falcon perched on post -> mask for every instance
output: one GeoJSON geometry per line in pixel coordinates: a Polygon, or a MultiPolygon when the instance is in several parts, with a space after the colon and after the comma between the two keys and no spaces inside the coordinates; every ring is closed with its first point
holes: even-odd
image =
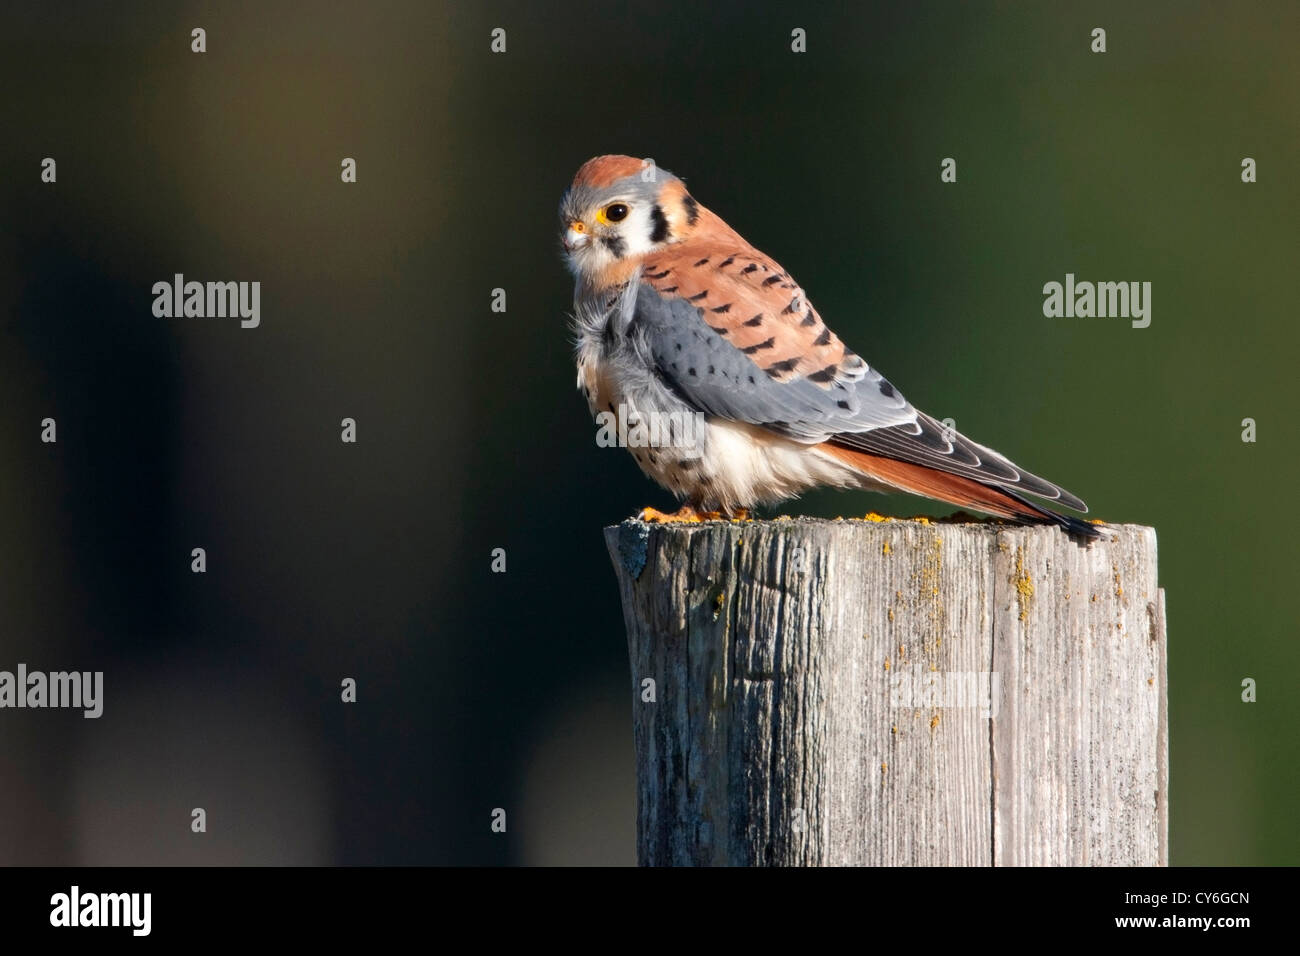
{"type": "Polygon", "coordinates": [[[1052,511],[1029,496],[1087,511],[1083,500],[961,435],[912,406],[893,385],[844,344],[824,322],[794,278],[691,196],[680,179],[646,160],[612,155],[593,158],[580,168],[560,207],[564,252],[576,280],[574,324],[577,340],[578,383],[594,415],[611,415],[659,441],[627,442],[644,473],[685,501],[681,510],[670,516],[646,508],[646,519],[681,520],[742,513],[757,503],[774,503],[816,486],[909,492],[1023,523],[1054,524],[1081,538],[1097,538],[1102,530],[1087,521],[1052,511]]]}

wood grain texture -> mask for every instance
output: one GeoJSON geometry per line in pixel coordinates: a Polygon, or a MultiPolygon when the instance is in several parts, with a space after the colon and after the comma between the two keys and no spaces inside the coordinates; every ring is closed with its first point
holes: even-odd
{"type": "Polygon", "coordinates": [[[621,590],[630,654],[637,762],[639,862],[649,865],[1167,865],[1167,753],[1164,604],[1157,582],[1155,532],[1139,525],[1110,526],[1115,537],[1084,549],[1055,528],[911,521],[796,520],[663,526],[629,521],[605,531],[621,590]]]}

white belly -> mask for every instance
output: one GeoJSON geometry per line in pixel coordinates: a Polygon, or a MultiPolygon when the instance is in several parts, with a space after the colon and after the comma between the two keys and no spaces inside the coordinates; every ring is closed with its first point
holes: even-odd
{"type": "MultiPolygon", "coordinates": [[[[683,500],[706,510],[730,511],[782,501],[815,486],[884,489],[821,450],[756,426],[703,416],[701,434],[685,436],[692,441],[671,441],[639,445],[635,429],[627,429],[627,448],[645,474],[683,500]]],[[[604,413],[644,424],[682,413],[683,407],[655,401],[662,393],[636,381],[619,381],[609,367],[589,358],[579,362],[578,382],[595,417],[604,413]]],[[[670,429],[662,428],[656,430],[662,440],[670,429]]]]}

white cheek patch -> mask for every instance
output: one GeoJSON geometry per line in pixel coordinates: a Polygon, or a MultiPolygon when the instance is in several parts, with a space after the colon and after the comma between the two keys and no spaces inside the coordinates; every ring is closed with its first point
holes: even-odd
{"type": "Polygon", "coordinates": [[[641,255],[654,249],[658,244],[651,241],[654,227],[651,204],[643,202],[631,206],[628,217],[621,225],[619,235],[624,243],[624,255],[641,255]]]}

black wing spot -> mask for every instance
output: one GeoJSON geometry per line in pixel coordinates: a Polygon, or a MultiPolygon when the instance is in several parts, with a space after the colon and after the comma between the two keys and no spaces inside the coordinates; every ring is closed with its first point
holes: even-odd
{"type": "Polygon", "coordinates": [[[807,376],[808,380],[819,384],[834,381],[839,368],[838,364],[832,364],[816,372],[812,373],[807,376]]]}
{"type": "Polygon", "coordinates": [[[729,257],[719,264],[718,267],[719,269],[724,268],[730,265],[734,262],[734,257],[729,257]]]}
{"type": "Polygon", "coordinates": [[[750,319],[745,321],[742,325],[750,327],[757,327],[762,323],[763,315],[764,314],[760,313],[750,319]]]}
{"type": "Polygon", "coordinates": [[[842,409],[846,411],[851,409],[850,403],[844,400],[837,401],[837,406],[842,409]]]}
{"type": "Polygon", "coordinates": [[[687,301],[694,302],[704,299],[708,295],[708,291],[707,289],[693,296],[687,297],[687,301]]]}
{"type": "Polygon", "coordinates": [[[697,373],[695,367],[690,367],[688,370],[688,374],[693,377],[697,377],[697,373]]]}
{"type": "Polygon", "coordinates": [[[801,326],[809,327],[814,325],[817,323],[817,319],[810,307],[801,322],[801,326]]]}
{"type": "Polygon", "coordinates": [[[794,371],[797,366],[799,361],[798,357],[793,358],[774,363],[765,369],[769,376],[776,377],[794,371]]]}
{"type": "Polygon", "coordinates": [[[724,327],[716,327],[710,325],[709,327],[715,332],[721,336],[725,336],[729,334],[730,330],[724,327]]]}
{"type": "Polygon", "coordinates": [[[668,293],[675,292],[678,287],[676,286],[671,286],[669,287],[664,287],[659,291],[663,293],[668,293]]]}
{"type": "Polygon", "coordinates": [[[895,397],[896,391],[890,382],[882,378],[878,386],[879,390],[884,397],[891,398],[895,397]]]}
{"type": "Polygon", "coordinates": [[[672,270],[667,268],[659,273],[647,273],[645,278],[656,280],[663,278],[672,270]]]}
{"type": "Polygon", "coordinates": [[[729,311],[731,307],[731,303],[726,304],[710,309],[714,313],[725,313],[729,311]]]}
{"type": "Polygon", "coordinates": [[[789,304],[782,310],[782,314],[792,314],[798,311],[800,306],[800,298],[796,295],[791,300],[789,304]]]}
{"type": "Polygon", "coordinates": [[[710,260],[706,257],[699,260],[694,263],[694,267],[698,267],[707,264],[710,260]]]}
{"type": "Polygon", "coordinates": [[[715,366],[709,364],[708,369],[708,374],[712,375],[715,374],[715,366]]]}
{"type": "Polygon", "coordinates": [[[765,287],[781,281],[782,276],[774,274],[766,279],[760,284],[765,287]]]}
{"type": "Polygon", "coordinates": [[[757,344],[746,347],[741,350],[744,354],[753,354],[759,351],[773,347],[775,340],[773,336],[757,344]]]}
{"type": "Polygon", "coordinates": [[[829,328],[825,327],[820,335],[815,339],[813,344],[816,346],[824,346],[829,344],[831,340],[831,333],[829,328]]]}
{"type": "Polygon", "coordinates": [[[758,270],[758,266],[754,263],[750,263],[750,264],[742,270],[742,274],[746,274],[754,272],[758,270]]]}

